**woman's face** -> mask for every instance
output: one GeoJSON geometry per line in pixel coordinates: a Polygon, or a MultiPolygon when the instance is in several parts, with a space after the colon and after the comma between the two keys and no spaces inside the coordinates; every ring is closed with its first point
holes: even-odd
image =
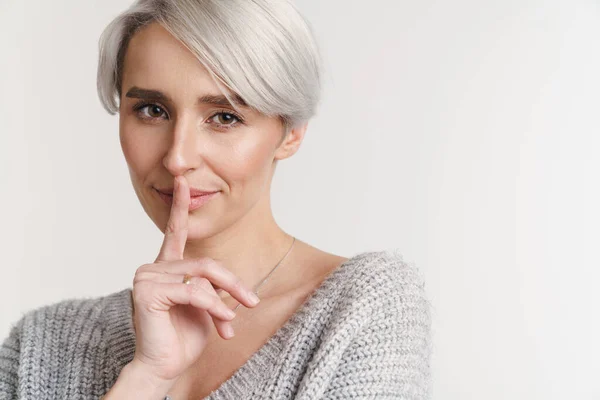
{"type": "Polygon", "coordinates": [[[173,188],[174,176],[185,175],[189,187],[205,191],[221,191],[206,204],[190,213],[188,239],[207,237],[231,225],[251,210],[269,206],[270,184],[275,160],[290,156],[296,149],[279,146],[284,130],[279,119],[267,116],[244,106],[239,114],[228,104],[214,104],[222,95],[206,70],[187,49],[158,24],[154,23],[142,29],[133,36],[127,48],[122,79],[122,94],[120,106],[120,140],[135,191],[144,209],[158,227],[164,231],[171,207],[160,198],[156,189],[173,188]]]}

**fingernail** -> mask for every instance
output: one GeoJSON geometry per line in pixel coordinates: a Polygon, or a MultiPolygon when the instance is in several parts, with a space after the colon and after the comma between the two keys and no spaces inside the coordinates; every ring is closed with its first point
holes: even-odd
{"type": "Polygon", "coordinates": [[[256,294],[250,291],[248,296],[250,301],[252,305],[255,305],[259,303],[260,301],[260,300],[256,294]]]}
{"type": "Polygon", "coordinates": [[[235,336],[235,334],[231,325],[227,325],[225,329],[226,333],[226,335],[230,338],[234,336],[235,336]]]}
{"type": "Polygon", "coordinates": [[[229,309],[226,311],[226,315],[231,318],[233,318],[237,315],[236,314],[233,310],[229,309]]]}

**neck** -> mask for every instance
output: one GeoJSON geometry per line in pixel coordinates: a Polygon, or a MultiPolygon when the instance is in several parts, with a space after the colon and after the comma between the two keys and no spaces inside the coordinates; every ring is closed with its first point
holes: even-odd
{"type": "MultiPolygon", "coordinates": [[[[269,273],[286,254],[293,242],[293,237],[281,229],[276,223],[268,206],[261,207],[259,202],[250,211],[229,226],[215,234],[196,239],[192,236],[194,229],[191,225],[183,259],[208,257],[218,262],[238,277],[250,288],[255,288],[269,273]]],[[[293,248],[278,269],[283,268],[294,252],[293,248]]],[[[194,218],[190,215],[190,224],[194,218]]]]}

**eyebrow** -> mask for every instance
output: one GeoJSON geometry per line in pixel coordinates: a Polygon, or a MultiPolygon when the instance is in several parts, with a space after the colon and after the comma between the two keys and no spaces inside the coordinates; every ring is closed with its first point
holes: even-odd
{"type": "MultiPolygon", "coordinates": [[[[172,100],[165,94],[157,90],[145,89],[134,86],[126,93],[126,97],[152,100],[164,102],[168,103],[172,103],[172,100]]],[[[233,106],[224,95],[206,94],[198,98],[197,103],[200,104],[205,104],[221,106],[233,106]]],[[[230,95],[231,96],[235,104],[242,107],[247,107],[247,103],[237,94],[230,95]]]]}

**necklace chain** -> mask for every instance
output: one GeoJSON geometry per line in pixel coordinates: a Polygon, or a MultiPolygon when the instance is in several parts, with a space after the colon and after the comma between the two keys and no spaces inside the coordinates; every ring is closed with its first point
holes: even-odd
{"type": "MultiPolygon", "coordinates": [[[[253,291],[257,296],[258,294],[258,290],[268,279],[287,256],[291,250],[295,242],[295,237],[293,237],[293,240],[291,246],[283,257],[267,275],[256,287],[253,291]]],[[[237,309],[241,304],[242,303],[238,303],[236,307],[232,310],[234,311],[238,310],[237,309]]]]}
{"type": "MultiPolygon", "coordinates": [[[[283,257],[267,275],[256,287],[253,291],[257,296],[258,294],[258,290],[268,279],[274,272],[282,262],[287,256],[291,250],[297,238],[293,237],[292,236],[293,240],[291,246],[283,257]]],[[[172,398],[168,395],[166,395],[164,399],[165,400],[172,400],[172,398]]],[[[232,310],[235,311],[241,304],[242,303],[237,303],[239,304],[232,310]]]]}

